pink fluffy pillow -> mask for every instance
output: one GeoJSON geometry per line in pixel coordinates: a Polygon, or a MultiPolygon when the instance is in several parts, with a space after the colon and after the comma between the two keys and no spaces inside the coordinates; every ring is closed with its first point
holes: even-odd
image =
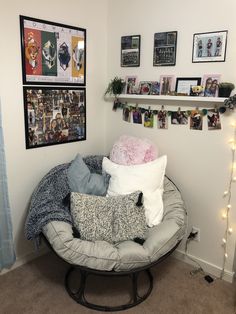
{"type": "Polygon", "coordinates": [[[115,142],[112,149],[110,153],[110,160],[115,163],[122,165],[134,165],[146,163],[155,160],[158,156],[157,147],[149,140],[126,135],[124,135],[119,138],[119,140],[115,142]]]}

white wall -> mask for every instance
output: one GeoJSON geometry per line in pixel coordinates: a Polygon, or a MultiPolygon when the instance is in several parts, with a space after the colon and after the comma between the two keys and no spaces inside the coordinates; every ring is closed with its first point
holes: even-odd
{"type": "Polygon", "coordinates": [[[28,203],[33,190],[46,172],[55,165],[72,160],[78,151],[83,155],[104,152],[104,103],[103,96],[107,75],[107,0],[94,1],[90,0],[45,1],[35,2],[27,0],[22,1],[8,0],[1,3],[0,20],[0,30],[1,46],[0,53],[1,65],[0,94],[2,106],[3,123],[10,199],[14,232],[14,240],[18,259],[22,259],[33,250],[33,244],[25,240],[23,232],[28,203]],[[24,119],[21,68],[21,57],[19,15],[24,15],[70,25],[82,27],[87,29],[87,141],[78,142],[28,150],[25,149],[24,119]]]}
{"type": "MultiPolygon", "coordinates": [[[[227,0],[223,3],[228,13],[222,13],[222,7],[215,1],[211,0],[207,1],[203,0],[196,2],[187,0],[171,1],[150,0],[144,1],[137,0],[121,1],[109,0],[108,39],[108,75],[110,80],[115,76],[138,75],[139,80],[159,80],[160,74],[172,74],[178,77],[186,77],[203,76],[203,74],[218,73],[222,74],[222,80],[236,82],[236,34],[235,30],[236,24],[234,16],[236,8],[236,2],[232,0],[227,0]],[[226,62],[210,63],[192,63],[192,43],[193,33],[228,30],[228,38],[226,62]],[[178,31],[177,54],[176,66],[170,67],[152,67],[154,32],[178,31]],[[124,35],[136,35],[141,34],[141,64],[139,68],[120,68],[120,38],[124,35]]],[[[189,228],[193,225],[201,229],[201,241],[191,243],[189,249],[190,254],[210,265],[217,268],[222,266],[223,251],[221,246],[225,225],[220,216],[220,211],[226,204],[222,197],[222,193],[226,189],[229,177],[231,154],[227,141],[233,136],[233,131],[229,124],[235,118],[235,113],[231,115],[222,115],[222,131],[207,131],[206,118],[204,118],[204,131],[191,131],[188,126],[169,126],[169,130],[146,129],[142,126],[132,124],[122,121],[121,111],[113,112],[111,103],[107,102],[106,107],[106,151],[109,152],[115,140],[122,134],[129,134],[149,138],[157,144],[160,154],[167,154],[168,158],[167,174],[175,181],[181,190],[188,208],[189,220],[189,228]]],[[[232,272],[235,244],[236,232],[229,239],[229,256],[226,269],[232,272]]],[[[194,108],[194,104],[174,103],[165,102],[166,109],[175,110],[179,105],[183,109],[194,108]]],[[[232,208],[231,221],[235,231],[236,231],[236,211],[232,208]]],[[[234,184],[232,204],[236,207],[236,190],[234,184]]],[[[152,106],[153,109],[160,109],[161,103],[152,106]]],[[[208,108],[209,104],[204,104],[203,108],[208,108]]]]}

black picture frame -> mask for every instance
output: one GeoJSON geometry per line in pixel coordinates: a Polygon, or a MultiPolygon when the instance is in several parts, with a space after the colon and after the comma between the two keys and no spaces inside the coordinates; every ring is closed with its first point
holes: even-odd
{"type": "Polygon", "coordinates": [[[140,55],[141,39],[141,35],[130,35],[128,36],[122,36],[121,39],[121,67],[139,67],[140,65],[140,55]]]}
{"type": "Polygon", "coordinates": [[[191,94],[191,86],[197,86],[201,85],[201,77],[177,77],[176,79],[176,83],[175,90],[177,93],[181,93],[189,95],[191,94]]]}
{"type": "Polygon", "coordinates": [[[193,34],[193,40],[192,59],[192,63],[215,62],[225,62],[226,57],[227,39],[228,31],[226,30],[222,30],[224,31],[207,32],[203,33],[197,33],[193,34]]]}
{"type": "Polygon", "coordinates": [[[171,31],[169,32],[163,32],[155,33],[154,36],[153,60],[153,66],[175,66],[176,62],[176,56],[177,40],[177,36],[178,32],[176,31],[171,31]]]}
{"type": "Polygon", "coordinates": [[[46,146],[86,140],[86,89],[81,87],[47,87],[23,86],[24,102],[25,130],[25,135],[26,149],[36,148],[46,146]]]}
{"type": "Polygon", "coordinates": [[[86,29],[74,26],[67,25],[39,19],[21,15],[20,16],[21,47],[22,65],[22,75],[23,85],[57,85],[80,86],[86,86],[86,29]]]}

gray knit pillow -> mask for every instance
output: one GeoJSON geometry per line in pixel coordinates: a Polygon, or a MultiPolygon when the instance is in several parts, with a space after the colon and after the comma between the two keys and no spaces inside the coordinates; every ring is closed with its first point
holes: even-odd
{"type": "Polygon", "coordinates": [[[140,204],[140,190],[131,194],[107,197],[83,194],[74,192],[71,193],[71,212],[74,224],[80,233],[81,239],[90,241],[103,240],[112,243],[127,240],[132,240],[136,237],[144,239],[147,228],[144,208],[142,204],[140,204]],[[135,205],[138,203],[139,206],[135,205]]]}

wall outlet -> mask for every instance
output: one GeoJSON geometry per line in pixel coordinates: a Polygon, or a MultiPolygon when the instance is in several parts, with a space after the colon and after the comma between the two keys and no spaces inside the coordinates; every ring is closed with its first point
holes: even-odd
{"type": "Polygon", "coordinates": [[[193,225],[191,232],[195,233],[196,231],[197,233],[197,234],[193,240],[196,241],[200,242],[200,228],[194,227],[193,225]]]}

